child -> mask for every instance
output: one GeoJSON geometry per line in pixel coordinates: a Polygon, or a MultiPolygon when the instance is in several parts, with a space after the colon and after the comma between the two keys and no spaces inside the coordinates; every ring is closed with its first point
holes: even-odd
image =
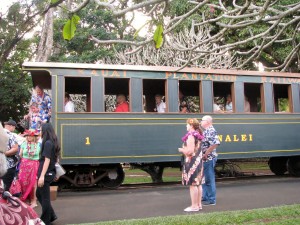
{"type": "Polygon", "coordinates": [[[43,123],[47,123],[48,120],[47,115],[48,114],[42,114],[40,111],[37,103],[33,102],[30,107],[30,129],[36,130],[40,130],[43,123]]]}

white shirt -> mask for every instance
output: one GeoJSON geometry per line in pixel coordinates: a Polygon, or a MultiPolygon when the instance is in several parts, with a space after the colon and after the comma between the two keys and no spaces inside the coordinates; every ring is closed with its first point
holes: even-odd
{"type": "Polygon", "coordinates": [[[166,108],[166,105],[162,100],[161,103],[156,105],[157,112],[160,113],[164,113],[166,108]]]}
{"type": "Polygon", "coordinates": [[[228,112],[232,112],[233,111],[232,106],[232,102],[230,102],[230,103],[225,105],[225,110],[228,112]]]}
{"type": "Polygon", "coordinates": [[[220,111],[220,106],[219,108],[218,104],[214,103],[213,106],[213,111],[216,112],[220,111]]]}
{"type": "Polygon", "coordinates": [[[71,101],[68,101],[65,106],[64,108],[64,112],[75,112],[74,105],[75,104],[71,101]]]}

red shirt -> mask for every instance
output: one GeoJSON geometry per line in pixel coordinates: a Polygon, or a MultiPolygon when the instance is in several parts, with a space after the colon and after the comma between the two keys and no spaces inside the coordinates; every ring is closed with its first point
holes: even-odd
{"type": "Polygon", "coordinates": [[[124,102],[118,105],[117,106],[114,112],[129,112],[129,106],[127,102],[124,102]]]}

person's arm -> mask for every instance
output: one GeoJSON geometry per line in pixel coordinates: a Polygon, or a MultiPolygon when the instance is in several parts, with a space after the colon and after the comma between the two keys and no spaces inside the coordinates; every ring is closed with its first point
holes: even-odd
{"type": "Polygon", "coordinates": [[[6,151],[5,154],[7,156],[11,156],[15,155],[18,151],[18,144],[14,144],[16,145],[13,145],[11,149],[6,151]]]}
{"type": "Polygon", "coordinates": [[[178,149],[179,151],[180,152],[187,156],[191,156],[194,153],[195,149],[195,140],[193,136],[189,136],[187,140],[187,146],[183,148],[180,148],[178,149]]]}
{"type": "Polygon", "coordinates": [[[211,153],[212,153],[212,151],[218,147],[218,144],[213,144],[215,145],[210,146],[206,151],[202,158],[204,159],[202,160],[207,160],[208,155],[211,153]]]}
{"type": "Polygon", "coordinates": [[[166,110],[166,103],[165,102],[161,102],[163,103],[163,111],[165,114],[166,110]]]}
{"type": "Polygon", "coordinates": [[[42,170],[41,174],[38,181],[38,187],[43,187],[45,178],[45,175],[47,171],[50,164],[50,158],[45,157],[45,159],[42,170]]]}

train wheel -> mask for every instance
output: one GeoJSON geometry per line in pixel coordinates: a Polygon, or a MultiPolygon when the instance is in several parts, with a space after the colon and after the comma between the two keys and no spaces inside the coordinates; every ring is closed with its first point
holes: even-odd
{"type": "Polygon", "coordinates": [[[294,176],[300,177],[300,157],[292,157],[288,159],[287,164],[287,168],[289,173],[294,176]]]}
{"type": "Polygon", "coordinates": [[[125,174],[121,165],[119,165],[115,167],[111,169],[110,168],[107,172],[107,175],[100,180],[100,184],[105,187],[113,189],[118,187],[123,183],[125,176],[125,174]]]}
{"type": "Polygon", "coordinates": [[[271,157],[269,160],[268,164],[270,169],[274,174],[280,176],[278,175],[283,175],[286,171],[287,173],[287,158],[283,157],[271,157]]]}

